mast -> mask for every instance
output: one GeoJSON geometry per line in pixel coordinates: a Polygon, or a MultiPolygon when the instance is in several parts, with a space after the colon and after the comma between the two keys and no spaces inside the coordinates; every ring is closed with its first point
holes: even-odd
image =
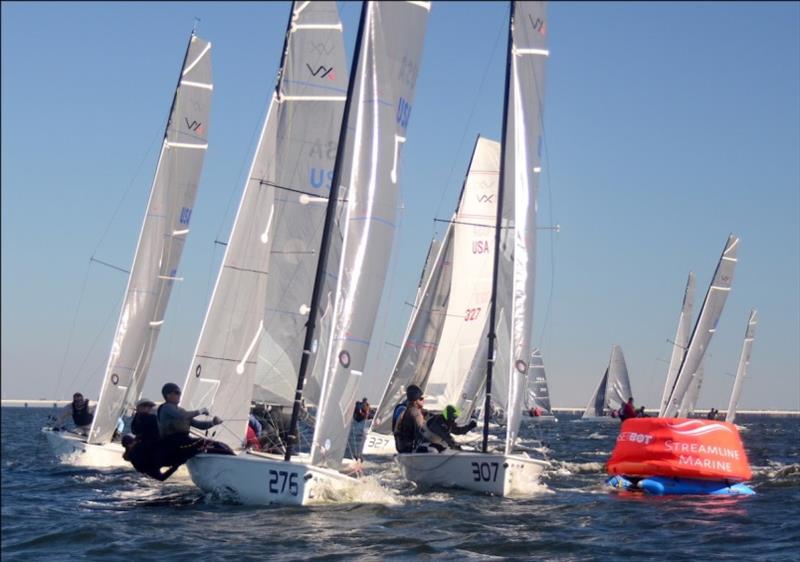
{"type": "Polygon", "coordinates": [[[349,78],[348,89],[339,136],[331,186],[326,211],[319,256],[310,306],[302,357],[299,371],[286,447],[285,461],[291,460],[299,416],[306,373],[311,355],[318,308],[322,294],[330,240],[334,224],[334,217],[337,206],[342,164],[345,152],[345,142],[354,86],[361,52],[362,36],[369,4],[363,3],[354,51],[353,66],[349,78]]]}
{"type": "Polygon", "coordinates": [[[484,421],[482,447],[483,452],[488,452],[489,419],[491,411],[491,390],[495,351],[496,327],[497,284],[499,267],[500,245],[503,210],[503,204],[505,169],[505,160],[507,145],[507,118],[513,42],[512,31],[514,16],[514,4],[512,0],[510,7],[507,49],[507,58],[504,89],[503,118],[501,138],[501,144],[500,167],[497,192],[497,209],[496,216],[492,284],[488,333],[487,370],[485,390],[484,413],[484,421]]]}

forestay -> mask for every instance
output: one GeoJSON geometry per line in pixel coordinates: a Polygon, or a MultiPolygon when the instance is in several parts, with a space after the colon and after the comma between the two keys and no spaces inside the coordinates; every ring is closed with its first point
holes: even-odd
{"type": "Polygon", "coordinates": [[[757,322],[757,311],[753,309],[750,314],[744,340],[736,375],[726,415],[725,421],[729,423],[734,423],[736,413],[744,379],[747,373],[757,322]]]}
{"type": "Polygon", "coordinates": [[[660,411],[660,417],[685,417],[685,407],[681,407],[685,395],[701,363],[715,330],[729,292],[737,259],[736,256],[738,248],[739,238],[730,234],[718,263],[714,276],[707,292],[674,386],[671,393],[667,406],[660,411]]]}
{"type": "Polygon", "coordinates": [[[215,438],[235,448],[242,447],[252,397],[285,404],[293,389],[300,349],[296,341],[304,326],[319,245],[321,222],[326,203],[346,92],[347,76],[341,26],[335,2],[294,2],[288,26],[280,72],[213,293],[185,385],[182,405],[191,408],[208,407],[225,422],[215,428],[215,438]],[[270,359],[256,375],[256,362],[259,354],[270,359]]]}
{"type": "Polygon", "coordinates": [[[331,344],[328,349],[311,455],[311,463],[338,469],[345,450],[359,380],[362,374],[394,238],[400,162],[412,105],[430,4],[426,2],[370,2],[366,8],[360,55],[353,70],[357,73],[352,97],[341,177],[346,201],[346,215],[343,225],[342,255],[337,280],[331,344]]]}
{"type": "Polygon", "coordinates": [[[688,277],[676,334],[673,344],[673,349],[660,406],[660,410],[665,408],[668,402],[669,395],[675,383],[679,369],[685,355],[690,335],[695,286],[695,274],[691,271],[688,277]]]}
{"type": "Polygon", "coordinates": [[[512,2],[508,87],[505,119],[504,156],[501,175],[502,203],[500,226],[501,242],[497,276],[496,357],[491,394],[497,405],[506,411],[507,423],[506,454],[510,454],[515,443],[519,427],[529,359],[532,351],[533,305],[535,286],[537,201],[539,176],[541,169],[541,146],[545,64],[549,52],[546,47],[546,8],[544,2],[512,2]]]}
{"type": "Polygon", "coordinates": [[[152,187],[106,369],[102,387],[88,442],[95,444],[109,442],[120,417],[134,406],[142,390],[165,315],[167,305],[174,282],[179,279],[177,271],[184,244],[189,231],[189,225],[207,146],[209,113],[213,87],[211,75],[211,44],[193,34],[189,42],[174,96],[152,187]]]}
{"type": "Polygon", "coordinates": [[[543,362],[543,358],[540,350],[537,348],[533,350],[529,367],[525,399],[525,408],[529,410],[532,408],[538,408],[541,414],[548,415],[552,413],[545,369],[543,362]]]}

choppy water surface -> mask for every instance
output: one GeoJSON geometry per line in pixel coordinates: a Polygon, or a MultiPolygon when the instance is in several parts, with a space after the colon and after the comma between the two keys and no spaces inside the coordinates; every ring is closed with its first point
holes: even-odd
{"type": "Polygon", "coordinates": [[[38,432],[49,412],[45,409],[2,408],[2,556],[4,560],[76,559],[95,560],[181,560],[199,557],[214,560],[270,559],[274,560],[427,559],[534,559],[583,560],[628,558],[686,560],[711,559],[797,560],[800,556],[800,418],[741,417],[736,421],[745,426],[742,435],[755,475],[752,483],[758,495],[749,498],[681,497],[652,497],[608,493],[603,487],[604,467],[618,430],[617,423],[585,423],[562,415],[558,424],[522,424],[523,444],[533,448],[542,440],[554,465],[536,495],[523,499],[505,499],[455,491],[420,492],[402,480],[392,460],[366,463],[371,476],[359,494],[375,504],[337,504],[311,508],[245,507],[205,496],[186,479],[175,477],[163,485],[130,471],[99,471],[64,467],[54,462],[44,436],[38,432]]]}

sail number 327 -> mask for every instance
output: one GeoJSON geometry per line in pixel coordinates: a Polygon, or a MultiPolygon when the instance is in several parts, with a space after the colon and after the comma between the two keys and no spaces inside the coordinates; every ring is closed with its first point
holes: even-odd
{"type": "Polygon", "coordinates": [[[496,482],[499,466],[499,462],[471,462],[473,478],[475,482],[496,482]]]}
{"type": "Polygon", "coordinates": [[[282,494],[286,493],[288,484],[288,493],[293,496],[297,496],[299,491],[298,482],[298,475],[297,473],[280,470],[269,470],[269,484],[268,488],[270,493],[277,494],[282,494]]]}

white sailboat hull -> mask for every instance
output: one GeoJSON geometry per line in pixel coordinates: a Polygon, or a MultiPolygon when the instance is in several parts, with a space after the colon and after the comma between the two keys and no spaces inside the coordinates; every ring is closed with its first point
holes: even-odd
{"type": "Polygon", "coordinates": [[[393,436],[369,431],[365,439],[364,446],[362,450],[362,455],[379,456],[390,456],[397,453],[393,436]]]}
{"type": "Polygon", "coordinates": [[[86,437],[67,431],[54,431],[48,427],[41,430],[45,435],[49,444],[55,455],[61,463],[73,466],[92,468],[132,468],[131,464],[123,459],[124,448],[118,443],[94,444],[87,444],[86,437]]]}
{"type": "Polygon", "coordinates": [[[439,486],[451,488],[458,488],[501,496],[520,495],[529,495],[538,484],[540,474],[550,466],[548,462],[529,458],[527,455],[506,455],[498,453],[467,452],[448,449],[441,453],[414,453],[397,455],[396,460],[405,478],[423,487],[439,486]]]}
{"type": "Polygon", "coordinates": [[[249,451],[234,455],[199,454],[186,463],[192,480],[202,491],[232,498],[245,505],[265,505],[272,504],[295,505],[311,505],[325,502],[337,493],[357,485],[356,479],[336,471],[308,464],[308,456],[297,456],[290,462],[283,461],[283,456],[249,451]]]}

